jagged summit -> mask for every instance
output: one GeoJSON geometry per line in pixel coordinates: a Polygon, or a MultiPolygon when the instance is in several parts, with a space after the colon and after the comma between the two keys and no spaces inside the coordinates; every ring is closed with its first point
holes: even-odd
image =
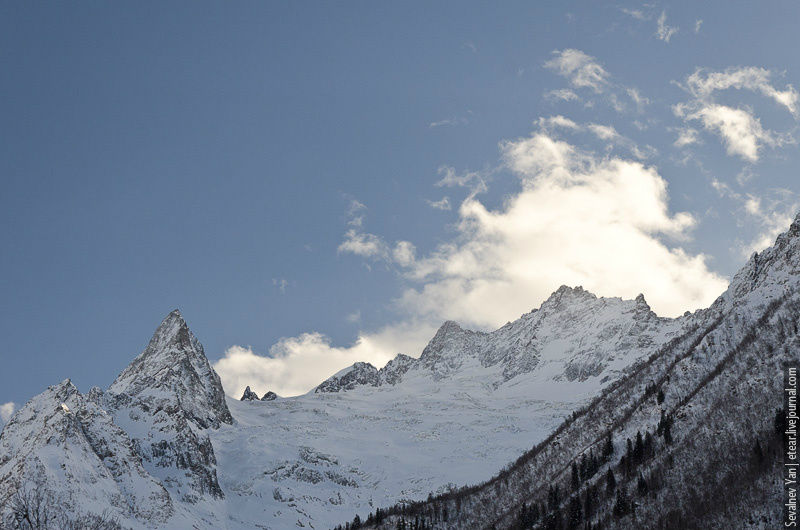
{"type": "Polygon", "coordinates": [[[220,379],[207,360],[202,346],[190,330],[178,309],[167,315],[158,327],[145,350],[117,377],[107,391],[112,394],[149,399],[177,401],[180,407],[202,428],[217,427],[222,423],[232,424],[233,420],[226,404],[220,379]]]}
{"type": "Polygon", "coordinates": [[[254,392],[251,390],[250,386],[247,386],[241,398],[239,399],[242,401],[258,401],[259,399],[258,395],[254,392]]]}
{"type": "Polygon", "coordinates": [[[265,393],[261,399],[261,401],[272,401],[276,399],[277,399],[278,395],[274,392],[273,391],[269,391],[265,393]]]}
{"type": "Polygon", "coordinates": [[[338,372],[319,385],[314,391],[316,393],[334,393],[343,390],[350,390],[360,385],[365,385],[378,386],[379,382],[378,371],[373,365],[367,362],[357,362],[350,366],[338,372]]]}
{"type": "Polygon", "coordinates": [[[154,525],[164,524],[174,511],[172,500],[164,488],[145,471],[129,437],[98,404],[82,395],[68,378],[60,383],[49,387],[19,410],[5,427],[0,438],[0,510],[4,505],[4,501],[12,496],[20,484],[25,484],[28,491],[35,487],[50,509],[57,509],[72,514],[82,513],[89,506],[101,506],[116,517],[147,519],[154,525]]]}

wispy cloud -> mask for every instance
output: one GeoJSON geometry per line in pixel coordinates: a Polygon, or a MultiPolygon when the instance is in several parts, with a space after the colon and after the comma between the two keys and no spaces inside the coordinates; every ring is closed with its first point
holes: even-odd
{"type": "Polygon", "coordinates": [[[698,19],[695,21],[694,32],[695,34],[699,34],[701,27],[703,23],[703,19],[698,19]]]}
{"type": "Polygon", "coordinates": [[[697,130],[693,128],[689,127],[685,127],[678,130],[678,136],[674,143],[674,146],[679,148],[694,144],[700,142],[699,138],[699,134],[697,130]]]}
{"type": "Polygon", "coordinates": [[[657,27],[655,35],[658,39],[668,43],[675,33],[677,33],[679,29],[677,26],[670,26],[666,23],[667,17],[665,11],[662,11],[657,21],[657,27]]]}
{"type": "Polygon", "coordinates": [[[566,49],[552,51],[552,58],[546,61],[543,66],[567,80],[571,88],[563,88],[546,91],[543,97],[553,103],[574,101],[583,102],[585,107],[592,107],[596,104],[595,97],[609,105],[616,111],[622,113],[632,110],[640,114],[651,101],[636,88],[625,86],[612,80],[612,76],[596,58],[576,49],[566,49]],[[578,94],[582,89],[585,100],[578,94]]]}
{"type": "Polygon", "coordinates": [[[643,96],[639,90],[635,88],[627,88],[626,92],[631,99],[634,103],[638,112],[641,113],[643,112],[646,106],[650,104],[649,98],[643,96]]]}
{"type": "Polygon", "coordinates": [[[562,88],[549,91],[545,94],[545,98],[552,101],[580,101],[581,98],[571,89],[562,88]]]}
{"type": "MultiPolygon", "coordinates": [[[[404,267],[409,266],[414,262],[415,247],[407,241],[396,241],[393,247],[382,238],[383,237],[363,231],[364,219],[364,213],[367,208],[364,204],[352,198],[348,210],[347,226],[351,227],[346,230],[343,240],[336,249],[339,254],[352,254],[373,262],[380,261],[390,264],[395,264],[404,267]]],[[[272,280],[275,285],[276,280],[272,280]]]]}
{"type": "Polygon", "coordinates": [[[730,68],[720,72],[708,71],[699,68],[687,78],[685,86],[696,99],[706,100],[712,97],[715,92],[731,89],[744,89],[759,93],[773,100],[784,107],[792,114],[798,114],[798,100],[799,96],[797,90],[788,83],[782,91],[771,83],[773,73],[768,69],[756,67],[740,67],[738,68],[730,68]]]}
{"type": "MultiPolygon", "coordinates": [[[[760,120],[749,107],[734,107],[717,103],[715,96],[717,92],[733,89],[750,91],[761,94],[779,104],[796,117],[798,112],[798,92],[789,84],[783,90],[776,88],[771,81],[772,73],[766,69],[754,67],[729,68],[721,72],[709,72],[699,69],[689,76],[681,86],[693,96],[690,101],[673,106],[675,115],[687,121],[698,121],[704,129],[720,137],[728,154],[740,157],[751,164],[759,160],[763,146],[779,147],[796,142],[791,133],[778,133],[763,127],[760,120]]],[[[676,146],[688,145],[679,138],[676,146]]],[[[690,137],[683,137],[687,142],[690,137]]]]}
{"type": "Polygon", "coordinates": [[[441,179],[435,183],[437,187],[461,187],[469,189],[472,194],[483,193],[487,188],[487,183],[490,178],[490,174],[486,172],[474,171],[468,171],[461,173],[457,172],[453,167],[447,166],[441,166],[438,170],[441,179]]]}
{"type": "Polygon", "coordinates": [[[449,199],[446,195],[443,198],[437,201],[426,200],[427,204],[432,208],[445,211],[449,211],[452,207],[449,199]]]}
{"type": "Polygon", "coordinates": [[[600,140],[607,143],[607,147],[618,146],[626,149],[638,159],[644,159],[654,155],[657,151],[653,147],[648,145],[641,147],[633,140],[619,133],[613,126],[608,125],[589,122],[591,123],[580,124],[572,120],[561,115],[544,118],[538,118],[537,123],[541,130],[545,131],[552,135],[556,129],[561,129],[573,132],[586,132],[590,133],[600,140]]]}
{"type": "Polygon", "coordinates": [[[545,63],[545,67],[554,71],[567,79],[574,88],[589,88],[598,93],[603,91],[608,82],[609,74],[599,62],[594,58],[577,49],[566,49],[553,51],[553,58],[545,63]]]}
{"type": "Polygon", "coordinates": [[[648,20],[651,18],[650,14],[641,9],[635,9],[631,8],[619,7],[620,11],[625,14],[633,18],[641,21],[648,20]]]}
{"type": "MultiPolygon", "coordinates": [[[[739,243],[736,252],[743,257],[748,257],[754,252],[758,252],[773,244],[777,236],[788,228],[800,206],[800,196],[789,190],[778,188],[763,190],[759,195],[751,193],[741,193],[734,190],[727,184],[718,179],[714,178],[711,182],[712,187],[717,191],[719,195],[733,200],[737,205],[737,211],[743,212],[755,225],[757,235],[749,241],[739,243]]],[[[741,215],[736,216],[741,219],[741,215]]]]}
{"type": "Polygon", "coordinates": [[[461,125],[465,125],[469,123],[468,119],[464,117],[454,117],[440,120],[429,123],[429,128],[435,128],[439,127],[461,125]]]}

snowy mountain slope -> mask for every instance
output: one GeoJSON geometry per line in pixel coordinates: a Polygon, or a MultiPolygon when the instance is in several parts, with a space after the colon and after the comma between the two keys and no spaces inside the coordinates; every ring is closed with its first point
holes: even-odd
{"type": "Polygon", "coordinates": [[[775,435],[773,424],[776,409],[782,406],[783,369],[789,362],[800,363],[800,215],[787,233],[780,236],[773,247],[752,258],[733,280],[728,290],[708,309],[697,313],[685,335],[665,345],[658,353],[633,367],[627,375],[603,391],[601,396],[489,482],[401,510],[371,527],[394,528],[400,519],[425,518],[430,528],[549,528],[569,519],[580,528],[588,521],[592,528],[777,528],[782,510],[779,468],[780,438],[775,435]],[[572,465],[603,454],[606,437],[610,435],[615,451],[600,462],[599,468],[573,478],[572,465]],[[609,491],[606,478],[610,469],[616,479],[616,490],[609,491]],[[651,443],[631,444],[640,434],[651,443]],[[557,486],[560,493],[554,501],[552,493],[557,486]]]}
{"type": "Polygon", "coordinates": [[[80,512],[96,508],[107,509],[119,518],[148,520],[157,525],[166,523],[174,513],[173,501],[162,485],[145,471],[132,449],[131,441],[126,433],[113,423],[111,416],[92,399],[94,392],[87,398],[82,395],[68,379],[35,397],[15,415],[5,427],[0,438],[0,506],[9,501],[19,486],[28,489],[43,489],[50,493],[51,501],[59,504],[61,509],[71,511],[78,507],[80,512]]]}
{"type": "MultiPolygon", "coordinates": [[[[735,359],[732,370],[720,370],[734,387],[737,372],[762,379],[776,366],[772,357],[754,361],[742,345],[759,325],[765,326],[772,350],[794,344],[785,328],[800,278],[799,220],[771,248],[750,260],[712,307],[673,320],[656,317],[641,296],[634,300],[597,297],[580,288],[561,287],[537,309],[491,333],[468,331],[453,322],[444,323],[418,359],[401,354],[380,370],[364,362],[340,371],[303,396],[243,401],[225,397],[218,378],[206,359],[202,347],[177,311],[165,317],[145,351],[126,368],[105,393],[96,388],[85,396],[72,389],[46,392],[21,409],[0,435],[0,493],[9,497],[21,485],[41,475],[62,504],[84,512],[112,511],[124,525],[136,528],[325,528],[402,500],[421,500],[434,493],[485,480],[539,442],[545,442],[530,465],[539,479],[524,478],[520,495],[510,495],[482,515],[503,524],[511,521],[521,499],[540,496],[544,478],[560,480],[572,457],[599,441],[609,425],[615,426],[615,443],[660,419],[660,409],[642,398],[643,387],[657,384],[668,389],[663,406],[673,414],[677,431],[682,417],[700,419],[704,382],[723,359],[735,359]],[[569,415],[593,402],[592,413],[577,416],[581,431],[554,431],[569,415]],[[59,406],[64,393],[67,407],[83,420],[75,424],[59,406]],[[111,447],[109,454],[96,439],[111,447]]],[[[760,403],[769,384],[740,394],[760,403]]],[[[465,509],[467,525],[487,522],[465,509]]],[[[0,513],[8,506],[0,495],[0,513]]]]}
{"type": "Polygon", "coordinates": [[[354,510],[365,512],[398,499],[418,499],[459,484],[479,482],[541,439],[561,421],[636,360],[651,354],[661,345],[681,333],[687,322],[656,317],[641,296],[635,300],[597,297],[580,288],[562,287],[536,310],[490,334],[465,330],[452,321],[444,324],[417,360],[402,354],[380,370],[367,363],[358,363],[335,374],[307,395],[265,403],[232,401],[228,403],[239,423],[211,434],[220,460],[220,481],[229,502],[242,506],[235,513],[245,513],[256,497],[263,508],[259,515],[270,528],[284,528],[297,523],[326,528],[351,516],[354,510]],[[308,454],[324,455],[320,462],[307,458],[308,454]]]}

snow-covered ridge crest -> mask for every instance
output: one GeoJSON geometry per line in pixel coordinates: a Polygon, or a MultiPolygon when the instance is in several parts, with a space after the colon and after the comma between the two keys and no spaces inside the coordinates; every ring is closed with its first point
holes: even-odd
{"type": "Polygon", "coordinates": [[[493,332],[474,331],[462,328],[456,321],[445,321],[417,359],[401,354],[379,370],[369,363],[359,362],[336,373],[317,387],[314,392],[335,392],[352,390],[360,386],[396,385],[408,371],[419,371],[436,380],[461,376],[477,371],[490,379],[495,388],[523,374],[546,368],[552,372],[549,378],[582,381],[600,374],[609,366],[613,371],[627,366],[632,356],[641,356],[642,348],[651,349],[668,337],[682,329],[683,323],[675,319],[657,317],[640,293],[634,300],[599,297],[582,288],[563,285],[537,308],[493,332]]]}

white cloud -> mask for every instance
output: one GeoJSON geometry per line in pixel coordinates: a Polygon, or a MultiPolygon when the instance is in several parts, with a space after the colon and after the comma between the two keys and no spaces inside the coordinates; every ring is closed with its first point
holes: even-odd
{"type": "Polygon", "coordinates": [[[757,161],[759,157],[759,149],[762,144],[777,145],[777,140],[770,132],[763,129],[759,119],[754,117],[750,112],[721,105],[708,105],[689,115],[687,119],[699,119],[705,128],[720,135],[725,143],[728,154],[737,155],[751,162],[757,161]]]}
{"type": "Polygon", "coordinates": [[[464,125],[469,123],[468,119],[464,117],[454,117],[432,122],[429,124],[429,128],[434,128],[446,126],[464,125]]]}
{"type": "Polygon", "coordinates": [[[447,211],[451,210],[452,207],[449,198],[445,196],[438,201],[425,200],[431,208],[447,211]]]}
{"type": "Polygon", "coordinates": [[[361,314],[360,310],[357,310],[345,316],[347,317],[346,318],[347,322],[354,323],[359,323],[361,320],[361,314]]]}
{"type": "Polygon", "coordinates": [[[617,145],[627,149],[638,159],[644,159],[649,157],[656,153],[656,149],[648,145],[641,148],[632,140],[618,133],[613,126],[594,123],[580,124],[572,120],[561,115],[557,115],[546,118],[540,117],[536,122],[540,129],[552,133],[557,129],[563,129],[572,132],[588,132],[592,134],[602,141],[607,142],[607,149],[611,149],[613,146],[617,145]]]}
{"type": "Polygon", "coordinates": [[[587,128],[601,140],[615,140],[621,138],[621,136],[616,130],[613,126],[610,126],[593,123],[587,124],[587,128]]]}
{"type": "Polygon", "coordinates": [[[679,148],[694,144],[699,142],[699,134],[697,130],[690,127],[679,129],[678,134],[678,138],[674,141],[674,146],[679,148]]]}
{"type": "Polygon", "coordinates": [[[666,24],[666,12],[663,10],[657,21],[657,26],[656,35],[658,39],[668,43],[672,37],[679,29],[678,27],[674,26],[670,26],[666,24]]]}
{"type": "Polygon", "coordinates": [[[597,59],[577,49],[567,49],[552,51],[553,57],[544,63],[544,67],[563,77],[568,81],[572,88],[563,88],[549,91],[544,94],[544,98],[555,104],[564,101],[583,101],[584,108],[593,108],[597,102],[601,101],[620,113],[629,112],[633,106],[635,112],[642,113],[644,109],[651,101],[638,90],[613,81],[611,76],[597,59]],[[573,89],[589,89],[588,93],[584,91],[585,101],[573,89]]]}
{"type": "Polygon", "coordinates": [[[470,189],[473,194],[482,192],[487,189],[487,183],[489,176],[482,172],[470,171],[460,174],[453,168],[449,166],[443,166],[439,168],[438,172],[441,177],[435,186],[442,187],[462,187],[470,189]]]}
{"type": "Polygon", "coordinates": [[[640,113],[644,111],[644,109],[650,102],[649,98],[643,96],[638,89],[634,88],[629,88],[625,90],[629,96],[633,101],[636,106],[638,112],[640,113]]]}
{"type": "Polygon", "coordinates": [[[348,220],[347,224],[351,226],[357,227],[361,227],[363,223],[363,213],[366,209],[365,205],[359,201],[355,199],[350,199],[347,211],[348,220]]]}
{"type": "Polygon", "coordinates": [[[0,425],[5,423],[9,421],[13,414],[15,410],[16,406],[14,402],[8,402],[0,405],[0,425]]]}
{"type": "Polygon", "coordinates": [[[359,231],[355,229],[349,229],[345,234],[345,238],[338,248],[338,253],[351,253],[365,258],[384,259],[388,254],[388,246],[382,238],[376,235],[359,231]]]}
{"type": "MultiPolygon", "coordinates": [[[[399,352],[417,356],[443,320],[454,319],[468,326],[490,330],[534,308],[562,284],[582,286],[600,295],[634,297],[642,291],[655,311],[663,315],[678,315],[689,309],[706,306],[725,289],[726,282],[708,269],[705,256],[689,254],[677,244],[689,237],[695,219],[687,213],[669,213],[666,183],[655,168],[624,158],[593,154],[551,136],[546,130],[537,131],[532,136],[501,142],[503,167],[517,177],[520,189],[495,210],[490,210],[471,193],[459,206],[455,236],[429,253],[418,257],[409,241],[396,244],[391,257],[406,264],[401,275],[411,284],[391,305],[397,312],[397,321],[374,332],[361,332],[353,345],[339,348],[318,332],[280,340],[265,357],[247,348],[232,346],[215,366],[228,392],[237,398],[246,384],[260,392],[272,390],[286,396],[307,391],[338,370],[356,361],[368,361],[379,367],[399,352]]],[[[449,185],[474,186],[477,179],[446,170],[444,179],[449,185]]]]}
{"type": "Polygon", "coordinates": [[[650,19],[650,15],[646,13],[640,9],[635,9],[620,7],[620,11],[629,16],[636,19],[641,21],[650,19]]]}
{"type": "Polygon", "coordinates": [[[545,94],[545,98],[550,100],[571,101],[580,101],[580,98],[573,90],[564,88],[565,89],[558,89],[549,91],[545,94]]]}
{"type": "Polygon", "coordinates": [[[392,253],[394,261],[399,265],[404,267],[408,267],[414,264],[416,253],[416,247],[411,243],[407,241],[398,241],[395,246],[392,253]]]}
{"type": "Polygon", "coordinates": [[[773,100],[784,107],[793,114],[797,114],[798,106],[798,91],[788,83],[784,90],[777,89],[771,82],[772,72],[764,68],[752,67],[741,67],[739,68],[730,68],[721,72],[709,72],[699,69],[687,78],[686,85],[688,89],[697,99],[708,100],[714,92],[730,89],[744,89],[759,93],[773,100]]]}
{"type": "Polygon", "coordinates": [[[701,27],[703,23],[703,19],[697,19],[695,22],[694,32],[695,34],[699,34],[701,27]]]}
{"type": "Polygon", "coordinates": [[[214,364],[214,368],[221,377],[224,388],[229,395],[239,398],[247,385],[261,395],[270,389],[283,397],[307,392],[341,369],[359,361],[368,361],[380,367],[400,352],[418,356],[424,343],[430,339],[435,331],[435,327],[413,321],[388,327],[375,333],[359,335],[355,342],[347,347],[336,347],[331,345],[330,339],[319,333],[304,333],[298,337],[284,338],[270,348],[269,356],[259,355],[249,347],[233,346],[225,352],[225,356],[214,364]]]}
{"type": "Polygon", "coordinates": [[[573,120],[562,115],[558,115],[545,118],[541,116],[536,122],[541,129],[550,130],[554,128],[561,128],[575,130],[580,130],[583,128],[573,120]]]}
{"type": "Polygon", "coordinates": [[[566,49],[561,51],[557,50],[553,52],[554,57],[545,63],[545,67],[568,79],[573,86],[579,88],[590,88],[599,94],[608,83],[609,74],[594,58],[577,49],[566,49]]]}
{"type": "Polygon", "coordinates": [[[530,309],[562,284],[582,285],[599,294],[633,297],[641,291],[660,314],[674,315],[707,304],[726,287],[723,279],[709,271],[702,255],[691,256],[679,248],[668,247],[660,238],[683,239],[695,221],[688,213],[668,214],[666,184],[653,168],[618,158],[598,158],[540,132],[531,137],[502,143],[506,165],[518,175],[524,188],[499,211],[490,211],[474,198],[464,201],[459,211],[461,218],[458,241],[446,244],[428,257],[418,259],[411,275],[424,286],[406,291],[401,300],[401,306],[435,318],[452,318],[478,327],[494,327],[530,309]]]}
{"type": "MultiPolygon", "coordinates": [[[[397,241],[393,248],[380,236],[363,231],[363,212],[367,207],[357,201],[351,201],[358,204],[354,209],[352,202],[347,214],[352,218],[347,222],[351,227],[345,232],[344,239],[337,248],[338,253],[349,253],[373,261],[383,261],[389,264],[393,263],[405,267],[409,266],[414,263],[416,249],[414,245],[407,241],[397,241]],[[357,224],[352,221],[355,215],[358,220],[357,224]]],[[[288,283],[284,280],[273,279],[273,285],[278,286],[283,294],[288,283]]]]}
{"type": "MultiPolygon", "coordinates": [[[[796,142],[790,133],[780,134],[763,127],[759,118],[748,108],[737,108],[717,103],[714,96],[717,92],[732,89],[745,89],[764,95],[784,107],[796,117],[798,108],[798,92],[789,84],[783,91],[775,87],[770,80],[772,73],[766,69],[753,67],[728,68],[721,72],[709,72],[699,69],[688,77],[683,88],[692,95],[692,100],[673,106],[674,113],[686,121],[699,121],[705,129],[719,136],[726,147],[728,154],[738,156],[751,163],[759,161],[762,146],[778,147],[796,142]]],[[[688,136],[683,138],[687,142],[692,139],[697,140],[696,136],[688,136]]],[[[679,139],[675,146],[688,145],[679,139]]]]}

